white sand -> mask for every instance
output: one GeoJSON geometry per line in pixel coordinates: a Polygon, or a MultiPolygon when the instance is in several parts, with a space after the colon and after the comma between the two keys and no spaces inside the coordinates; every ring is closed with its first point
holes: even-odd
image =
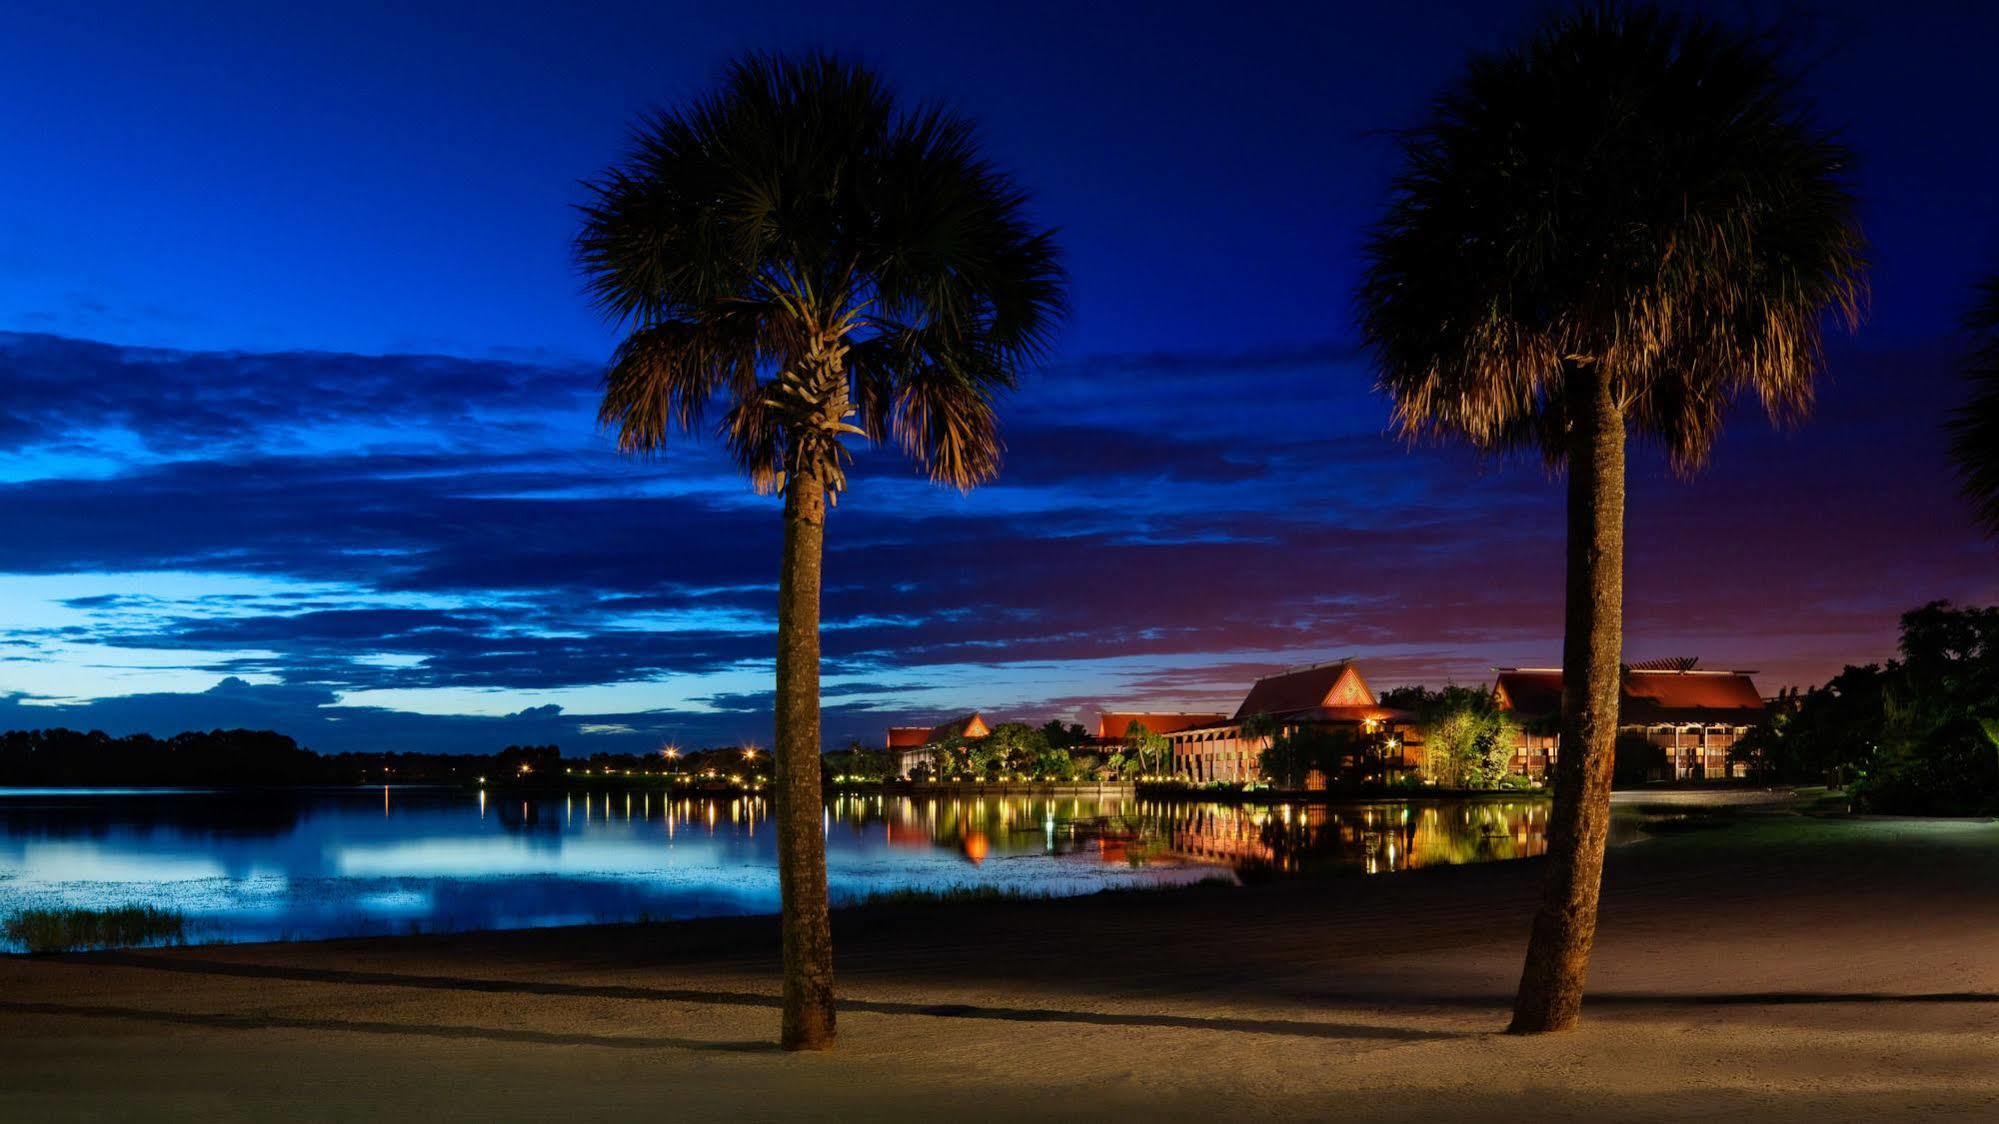
{"type": "Polygon", "coordinates": [[[1990,823],[1828,822],[1779,817],[1637,844],[1614,853],[1586,1027],[1569,1035],[1524,1039],[1501,1036],[1539,864],[1499,864],[1362,879],[1036,903],[881,910],[841,915],[842,1045],[832,1055],[786,1056],[774,1051],[774,923],[763,919],[415,939],[217,948],[60,959],[0,958],[0,1119],[543,1118],[1095,1118],[1592,1119],[1999,1119],[1999,827],[1990,823]]]}

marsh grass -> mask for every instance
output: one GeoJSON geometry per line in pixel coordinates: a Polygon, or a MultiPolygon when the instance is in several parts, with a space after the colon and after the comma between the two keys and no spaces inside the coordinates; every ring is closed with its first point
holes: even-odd
{"type": "Polygon", "coordinates": [[[3,923],[6,940],[34,954],[149,945],[185,943],[187,932],[186,918],[180,912],[148,906],[130,906],[108,909],[30,909],[13,914],[3,923]]]}
{"type": "Polygon", "coordinates": [[[963,884],[936,888],[906,887],[873,892],[850,903],[854,906],[866,907],[1050,901],[1060,898],[1183,891],[1196,888],[1237,887],[1241,883],[1227,874],[1215,874],[1193,882],[1111,887],[1090,894],[1072,895],[1028,888],[963,884]]]}

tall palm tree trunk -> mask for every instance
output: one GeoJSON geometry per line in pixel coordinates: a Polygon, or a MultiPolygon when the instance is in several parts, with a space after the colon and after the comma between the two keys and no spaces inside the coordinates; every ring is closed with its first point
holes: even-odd
{"type": "Polygon", "coordinates": [[[1569,1029],[1577,1022],[1594,939],[1610,812],[1609,805],[1621,689],[1623,523],[1625,479],[1625,420],[1609,380],[1598,365],[1571,369],[1566,380],[1569,418],[1567,571],[1561,741],[1548,834],[1548,864],[1509,1032],[1534,1033],[1569,1029]]]}
{"type": "Polygon", "coordinates": [[[782,917],[783,1001],[781,1043],[786,1050],[830,1049],[835,1038],[832,950],[828,905],[820,764],[820,612],[826,503],[824,481],[815,465],[795,463],[787,478],[776,670],[774,806],[782,917]]]}

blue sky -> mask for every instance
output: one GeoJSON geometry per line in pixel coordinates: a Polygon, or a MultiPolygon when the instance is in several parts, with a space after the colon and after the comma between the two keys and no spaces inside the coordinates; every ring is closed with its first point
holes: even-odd
{"type": "MultiPolygon", "coordinates": [[[[1549,663],[1560,652],[1560,494],[1540,469],[1394,441],[1350,327],[1356,251],[1393,163],[1388,137],[1473,50],[1519,33],[1539,6],[1410,4],[1341,10],[1265,6],[1060,5],[977,12],[927,5],[366,6],[27,4],[12,6],[0,69],[0,181],[0,727],[274,725],[319,748],[478,748],[555,739],[572,752],[766,737],[777,515],[699,441],[649,465],[620,459],[592,422],[598,368],[616,336],[583,300],[569,254],[580,182],[617,155],[633,116],[702,88],[735,51],[829,46],[875,61],[912,97],[945,97],[983,123],[987,145],[1061,231],[1077,307],[1054,358],[1009,403],[1007,475],[968,497],[932,489],[888,456],[867,456],[832,524],[827,596],[828,736],[836,741],[955,711],[1088,717],[1099,704],[1185,708],[1231,704],[1254,674],[1286,663],[1357,654],[1376,683],[1482,679],[1492,663],[1549,663]]],[[[1972,277],[1999,266],[1984,57],[1999,21],[1984,4],[1747,6],[1786,21],[1826,120],[1848,132],[1876,257],[1874,313],[1859,337],[1837,341],[1817,418],[1781,435],[1745,411],[1700,479],[1674,482],[1652,454],[1633,461],[1629,653],[1762,668],[1766,690],[1892,654],[1895,614],[1928,598],[1999,601],[1999,569],[1953,495],[1936,430],[1954,399],[1955,324],[1972,277]]]]}

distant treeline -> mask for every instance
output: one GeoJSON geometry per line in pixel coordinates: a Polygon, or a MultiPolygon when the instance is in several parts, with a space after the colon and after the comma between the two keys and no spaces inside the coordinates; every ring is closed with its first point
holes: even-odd
{"type": "Polygon", "coordinates": [[[493,754],[360,753],[320,754],[298,745],[293,738],[273,731],[241,729],[185,732],[165,739],[141,733],[124,737],[59,728],[0,733],[0,786],[29,787],[94,786],[187,786],[417,783],[555,783],[570,775],[624,775],[665,774],[768,775],[767,755],[735,748],[699,750],[669,760],[660,755],[596,754],[588,758],[565,759],[557,745],[510,746],[493,754]]]}
{"type": "Polygon", "coordinates": [[[276,784],[325,782],[328,760],[299,746],[292,738],[271,731],[229,730],[187,732],[164,739],[144,734],[114,738],[100,731],[84,732],[61,728],[44,730],[12,731],[0,736],[0,784],[16,786],[276,784]]]}

